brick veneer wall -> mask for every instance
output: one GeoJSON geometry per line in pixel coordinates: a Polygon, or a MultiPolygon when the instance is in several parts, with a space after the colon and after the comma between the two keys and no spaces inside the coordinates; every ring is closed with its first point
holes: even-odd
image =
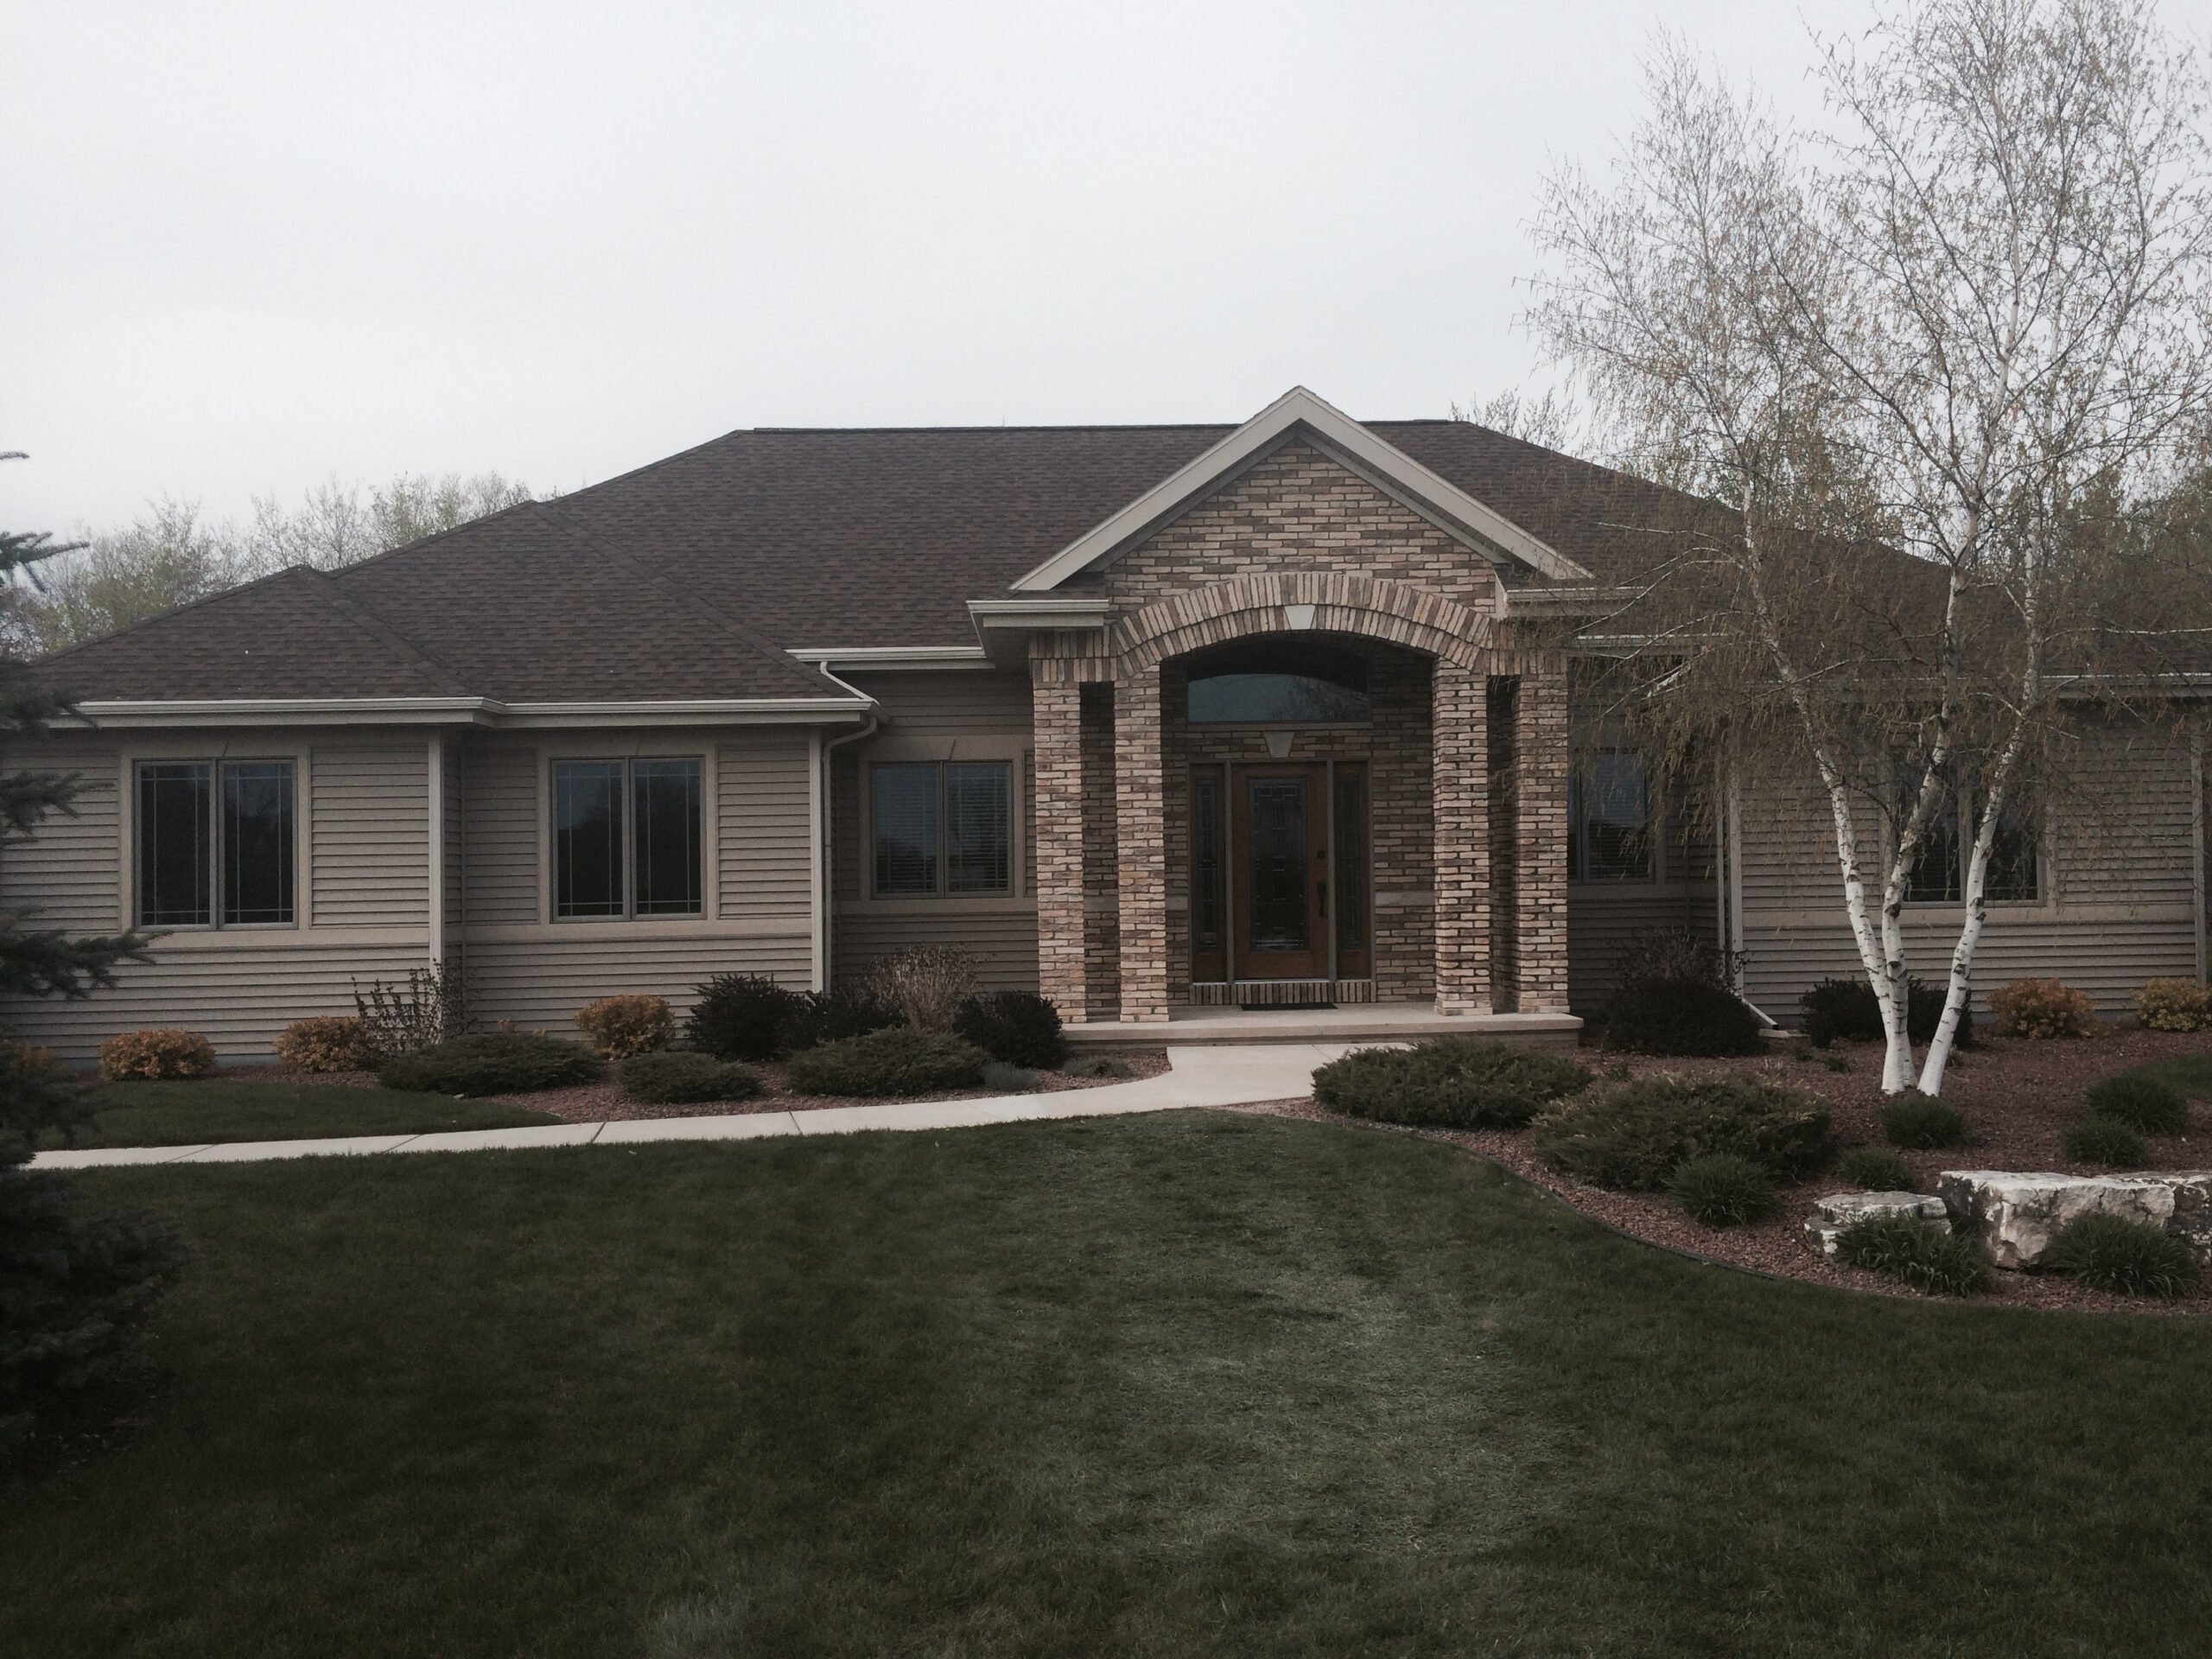
{"type": "Polygon", "coordinates": [[[1121,882],[1116,791],[1117,721],[1112,685],[1094,683],[1081,689],[1081,747],[1084,792],[1082,808],[1083,933],[1086,1004],[1093,1018],[1114,1019],[1122,1001],[1119,899],[1121,882]]]}

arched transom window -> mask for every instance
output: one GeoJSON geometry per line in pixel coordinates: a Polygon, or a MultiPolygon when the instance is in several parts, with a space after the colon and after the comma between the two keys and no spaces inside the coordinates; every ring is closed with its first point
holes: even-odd
{"type": "Polygon", "coordinates": [[[1368,721],[1371,715],[1368,660],[1355,652],[1308,641],[1262,639],[1238,642],[1195,656],[1189,667],[1187,715],[1192,724],[1307,725],[1368,721]]]}

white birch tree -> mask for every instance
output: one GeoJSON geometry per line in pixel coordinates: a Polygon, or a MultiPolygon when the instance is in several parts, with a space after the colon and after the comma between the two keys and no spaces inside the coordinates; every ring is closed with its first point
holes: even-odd
{"type": "MultiPolygon", "coordinates": [[[[2127,539],[2096,533],[2099,516],[2164,489],[2204,419],[2212,234],[2199,70],[2138,0],[1930,0],[1853,41],[1820,46],[1831,131],[1796,136],[1669,41],[1646,64],[1650,105],[1607,188],[1568,168],[1550,181],[1535,230],[1554,267],[1537,282],[1531,325],[1579,379],[1631,466],[1726,510],[1687,517],[1637,609],[1649,650],[1669,664],[1656,715],[1709,728],[1723,715],[1736,741],[1788,751],[1808,764],[1832,820],[1845,912],[1887,1033],[1883,1090],[1937,1094],[1970,988],[1998,827],[2060,751],[2061,699],[2116,663],[2106,620],[2127,539]],[[1921,851],[1961,794],[1971,833],[1943,1017],[1918,1067],[1909,1033],[1904,912],[1921,851]]],[[[2166,607],[2136,637],[2186,625],[2166,607]]]]}

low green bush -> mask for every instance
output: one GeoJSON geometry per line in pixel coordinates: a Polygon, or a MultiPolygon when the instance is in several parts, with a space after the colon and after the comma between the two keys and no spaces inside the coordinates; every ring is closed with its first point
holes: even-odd
{"type": "Polygon", "coordinates": [[[595,1081],[601,1074],[601,1062],[582,1045],[535,1033],[497,1031],[464,1035],[385,1061],[378,1070],[378,1081],[386,1088],[453,1096],[478,1096],[528,1092],[595,1081]]]}
{"type": "Polygon", "coordinates": [[[1920,1177],[1911,1165],[1894,1152],[1884,1147],[1861,1147],[1845,1151],[1840,1162],[1840,1174],[1847,1184],[1861,1190],[1874,1192],[1916,1192],[1920,1177]]]}
{"type": "Polygon", "coordinates": [[[620,1074],[624,1091],[638,1101],[657,1104],[692,1103],[746,1100],[760,1094],[763,1084],[759,1074],[751,1068],[694,1052],[664,1050],[636,1054],[622,1061],[620,1074]]]}
{"type": "Polygon", "coordinates": [[[1319,1104],[1357,1116],[1408,1124],[1458,1128],[1524,1127],[1545,1106],[1589,1086],[1589,1071],[1566,1056],[1486,1039],[1447,1035],[1406,1049],[1372,1048],[1354,1051],[1319,1068],[1314,1074],[1314,1096],[1319,1104]]]}
{"type": "Polygon", "coordinates": [[[724,1061],[760,1061],[771,1058],[785,1049],[787,1028],[801,1006],[801,995],[762,976],[734,974],[716,976],[696,988],[693,1007],[684,1023],[684,1037],[693,1050],[724,1061]]]}
{"type": "Polygon", "coordinates": [[[1990,1271],[1975,1241],[1967,1236],[1954,1233],[1935,1222],[1909,1216],[1891,1215],[1866,1217],[1844,1230],[1838,1241],[1838,1255],[1852,1265],[1886,1273],[1929,1293],[1965,1295],[1986,1288],[1990,1271]]]}
{"type": "Polygon", "coordinates": [[[2117,1121],[2145,1134],[2177,1135],[2188,1129],[2189,1103],[2178,1091],[2151,1078],[2124,1072],[2098,1082],[2086,1091],[2085,1103],[2091,1115],[2117,1121]]]}
{"type": "Polygon", "coordinates": [[[2200,1270],[2186,1243],[2154,1224],[2110,1215],[2093,1213],[2076,1217],[2060,1228],[2044,1260],[2047,1268],[2075,1278],[2092,1287],[2117,1294],[2170,1298],[2183,1294],[2195,1286],[2200,1270]]]}
{"type": "MultiPolygon", "coordinates": [[[[1821,981],[1801,995],[1799,1003],[1807,1037],[1815,1047],[1826,1048],[1837,1039],[1882,1041],[1885,1037],[1878,1001],[1866,979],[1833,979],[1821,981]]],[[[1909,1038],[1917,1046],[1933,1040],[1948,995],[1947,987],[1927,985],[1914,976],[1907,981],[1907,1023],[1909,1038]]],[[[1974,1047],[1974,1017],[1969,1007],[1961,1009],[1953,1043],[1957,1049],[1974,1047]]]]}
{"type": "Polygon", "coordinates": [[[988,1058],[982,1050],[953,1035],[901,1026],[817,1045],[792,1055],[788,1075],[793,1090],[808,1095],[879,1097],[921,1094],[978,1084],[988,1058]]]}
{"type": "Polygon", "coordinates": [[[1829,1111],[1814,1095],[1741,1074],[1696,1077],[1662,1073],[1622,1082],[1602,1084],[1546,1111],[1534,1122],[1537,1151],[1549,1164],[1595,1185],[1621,1190],[1658,1191],[1680,1165],[1699,1156],[1725,1153],[1745,1157],[1783,1181],[1802,1179],[1825,1166],[1834,1156],[1829,1111]]]}
{"type": "Polygon", "coordinates": [[[993,1059],[983,1065],[981,1072],[981,1085],[1000,1094],[1019,1094],[1034,1091],[1038,1086],[1038,1075],[1034,1071],[1001,1060],[993,1059]]]}
{"type": "Polygon", "coordinates": [[[1764,1027],[1757,1014],[1726,988],[1690,978],[1650,978],[1627,981],[1616,989],[1605,1005],[1604,1041],[1609,1048],[1665,1056],[1707,1057],[1747,1054],[1759,1052],[1764,1027]]]}
{"type": "Polygon", "coordinates": [[[1050,1001],[1033,992],[1005,991],[969,999],[961,1005],[953,1026],[957,1034],[990,1054],[994,1059],[1014,1066],[1047,1070],[1058,1069],[1070,1053],[1058,1010],[1050,1001]]]}
{"type": "Polygon", "coordinates": [[[868,986],[848,982],[835,986],[827,991],[797,994],[782,1027],[783,1049],[792,1053],[817,1046],[903,1027],[907,1022],[899,1009],[868,986]]]}
{"type": "Polygon", "coordinates": [[[2133,1127],[2118,1120],[2091,1114],[2064,1130],[2063,1146],[2066,1156],[2070,1161],[2115,1168],[2143,1168],[2152,1160],[2146,1146],[2133,1127]]]}
{"type": "Polygon", "coordinates": [[[1917,1095],[1907,1095],[1884,1103],[1879,1114],[1885,1136],[1894,1146],[1916,1149],[1949,1149],[1965,1146],[1970,1139],[1970,1128],[1963,1112],[1948,1102],[1917,1095]]]}
{"type": "Polygon", "coordinates": [[[1764,1219],[1773,1212],[1777,1200],[1772,1177],[1759,1165],[1734,1154],[1714,1154],[1692,1158],[1677,1166],[1667,1184],[1669,1195],[1686,1215],[1702,1224],[1717,1228],[1744,1224],[1764,1219]]]}

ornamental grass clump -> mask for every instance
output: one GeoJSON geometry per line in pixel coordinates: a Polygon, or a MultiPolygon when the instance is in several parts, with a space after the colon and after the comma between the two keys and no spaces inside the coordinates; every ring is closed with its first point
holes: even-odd
{"type": "Polygon", "coordinates": [[[994,1059],[985,1063],[981,1071],[981,1084],[995,1093],[1010,1095],[1034,1092],[1039,1085],[1038,1075],[1034,1071],[999,1059],[994,1059]]]}
{"type": "Polygon", "coordinates": [[[2148,1149],[2138,1132],[2126,1122],[2092,1114],[2068,1128],[2062,1137],[2064,1154],[2069,1161],[2112,1168],[2143,1168],[2151,1161],[2148,1149]]]}
{"type": "Polygon", "coordinates": [[[376,1059],[373,1036],[365,1021],[356,1016],[307,1018],[291,1022],[278,1034],[272,1046],[284,1071],[310,1074],[348,1072],[371,1069],[376,1059]]]}
{"type": "Polygon", "coordinates": [[[625,995],[601,998],[580,1009],[573,1017],[587,1044],[602,1058],[616,1059],[667,1047],[675,1035],[675,1018],[666,1000],[658,995],[625,995]]]}
{"type": "Polygon", "coordinates": [[[2086,994],[2050,978],[2030,978],[2012,982],[1992,994],[1989,1000],[1994,1025],[2000,1035],[2034,1039],[2092,1037],[2100,1030],[2093,1001],[2086,994]]]}
{"type": "Polygon", "coordinates": [[[216,1058],[210,1040],[198,1033],[181,1029],[162,1028],[123,1033],[103,1042],[99,1052],[99,1075],[108,1082],[199,1078],[208,1075],[215,1070],[216,1058]]]}
{"type": "Polygon", "coordinates": [[[1801,1090],[1738,1073],[1703,1077],[1662,1073],[1598,1085],[1545,1111],[1534,1122],[1536,1149],[1550,1165],[1592,1184],[1618,1190],[1661,1190],[1678,1166],[1694,1158],[1716,1154],[1732,1154],[1754,1162],[1781,1181],[1798,1180],[1826,1166],[1834,1155],[1830,1114],[1817,1097],[1801,1090]]]}
{"type": "Polygon", "coordinates": [[[1990,1270],[1976,1243],[1967,1236],[1953,1233],[1936,1222],[1910,1216],[1891,1214],[1868,1217],[1843,1230],[1838,1240],[1838,1256],[1852,1265],[1888,1274],[1929,1293],[1965,1296],[1987,1288],[1990,1270]]]}
{"type": "Polygon", "coordinates": [[[990,1054],[995,1061],[1021,1068],[1056,1070],[1065,1064],[1070,1052],[1058,1009],[1050,1001],[1033,992],[1010,990],[969,998],[958,1009],[953,1027],[957,1034],[990,1054]]]}
{"type": "Polygon", "coordinates": [[[1357,1116],[1417,1126],[1457,1128],[1522,1128],[1547,1106],[1589,1086],[1589,1071],[1567,1057],[1491,1039],[1448,1035],[1405,1049],[1360,1049],[1318,1068],[1313,1076],[1315,1100],[1321,1105],[1357,1116]]]}
{"type": "Polygon", "coordinates": [[[1872,1192],[1916,1192],[1920,1178],[1912,1166],[1897,1154],[1885,1147],[1861,1147],[1845,1151],[1840,1161],[1839,1174],[1852,1187],[1872,1192]]]}
{"type": "Polygon", "coordinates": [[[2212,1027],[2212,988],[2196,979],[2169,977],[2148,980],[2136,997],[2139,1023],[2145,1029],[2186,1033],[2199,1032],[2212,1027]]]}
{"type": "Polygon", "coordinates": [[[858,977],[858,987],[874,1001],[895,1009],[905,1023],[926,1032],[952,1032],[963,1006],[976,995],[975,961],[965,952],[951,946],[912,946],[887,955],[868,964],[858,977]]]}
{"type": "Polygon", "coordinates": [[[1706,1226],[1719,1228],[1745,1224],[1764,1219],[1773,1212],[1777,1200],[1772,1176],[1760,1165],[1734,1154],[1713,1154],[1689,1159],[1676,1166],[1668,1182],[1669,1194],[1687,1216],[1706,1226]]]}
{"type": "Polygon", "coordinates": [[[688,1051],[654,1050],[634,1054],[621,1061],[620,1074],[623,1090],[633,1099],[653,1105],[743,1101],[759,1095],[763,1085],[759,1073],[742,1065],[718,1060],[712,1056],[688,1051]]]}
{"type": "Polygon", "coordinates": [[[1937,1098],[1909,1094],[1885,1103],[1880,1109],[1879,1118],[1886,1139],[1894,1146],[1916,1149],[1948,1149],[1967,1146],[1972,1135],[1966,1116],[1955,1105],[1937,1098]]]}
{"type": "Polygon", "coordinates": [[[471,1097],[529,1092],[596,1081],[601,1073],[601,1062],[582,1046],[533,1032],[495,1031],[462,1035],[412,1053],[390,1058],[378,1070],[378,1083],[387,1088],[471,1097]]]}
{"type": "Polygon", "coordinates": [[[977,1085],[988,1057],[982,1050],[953,1035],[908,1027],[899,1027],[827,1043],[799,1052],[791,1059],[788,1075],[792,1090],[808,1095],[878,1097],[914,1095],[977,1085]]]}
{"type": "Polygon", "coordinates": [[[2179,1135],[2188,1128],[2189,1109],[2187,1100],[2177,1090],[2150,1077],[2126,1071],[2093,1084],[2085,1093],[2085,1104],[2090,1115],[2113,1120],[2147,1135],[2179,1135]]]}
{"type": "Polygon", "coordinates": [[[2186,1243],[2152,1224],[2100,1212],[2075,1217],[2060,1229],[2044,1260],[2046,1268],[2075,1278],[2091,1287],[2119,1294],[2173,1298],[2188,1293],[2196,1283],[2200,1270],[2186,1243]]]}

